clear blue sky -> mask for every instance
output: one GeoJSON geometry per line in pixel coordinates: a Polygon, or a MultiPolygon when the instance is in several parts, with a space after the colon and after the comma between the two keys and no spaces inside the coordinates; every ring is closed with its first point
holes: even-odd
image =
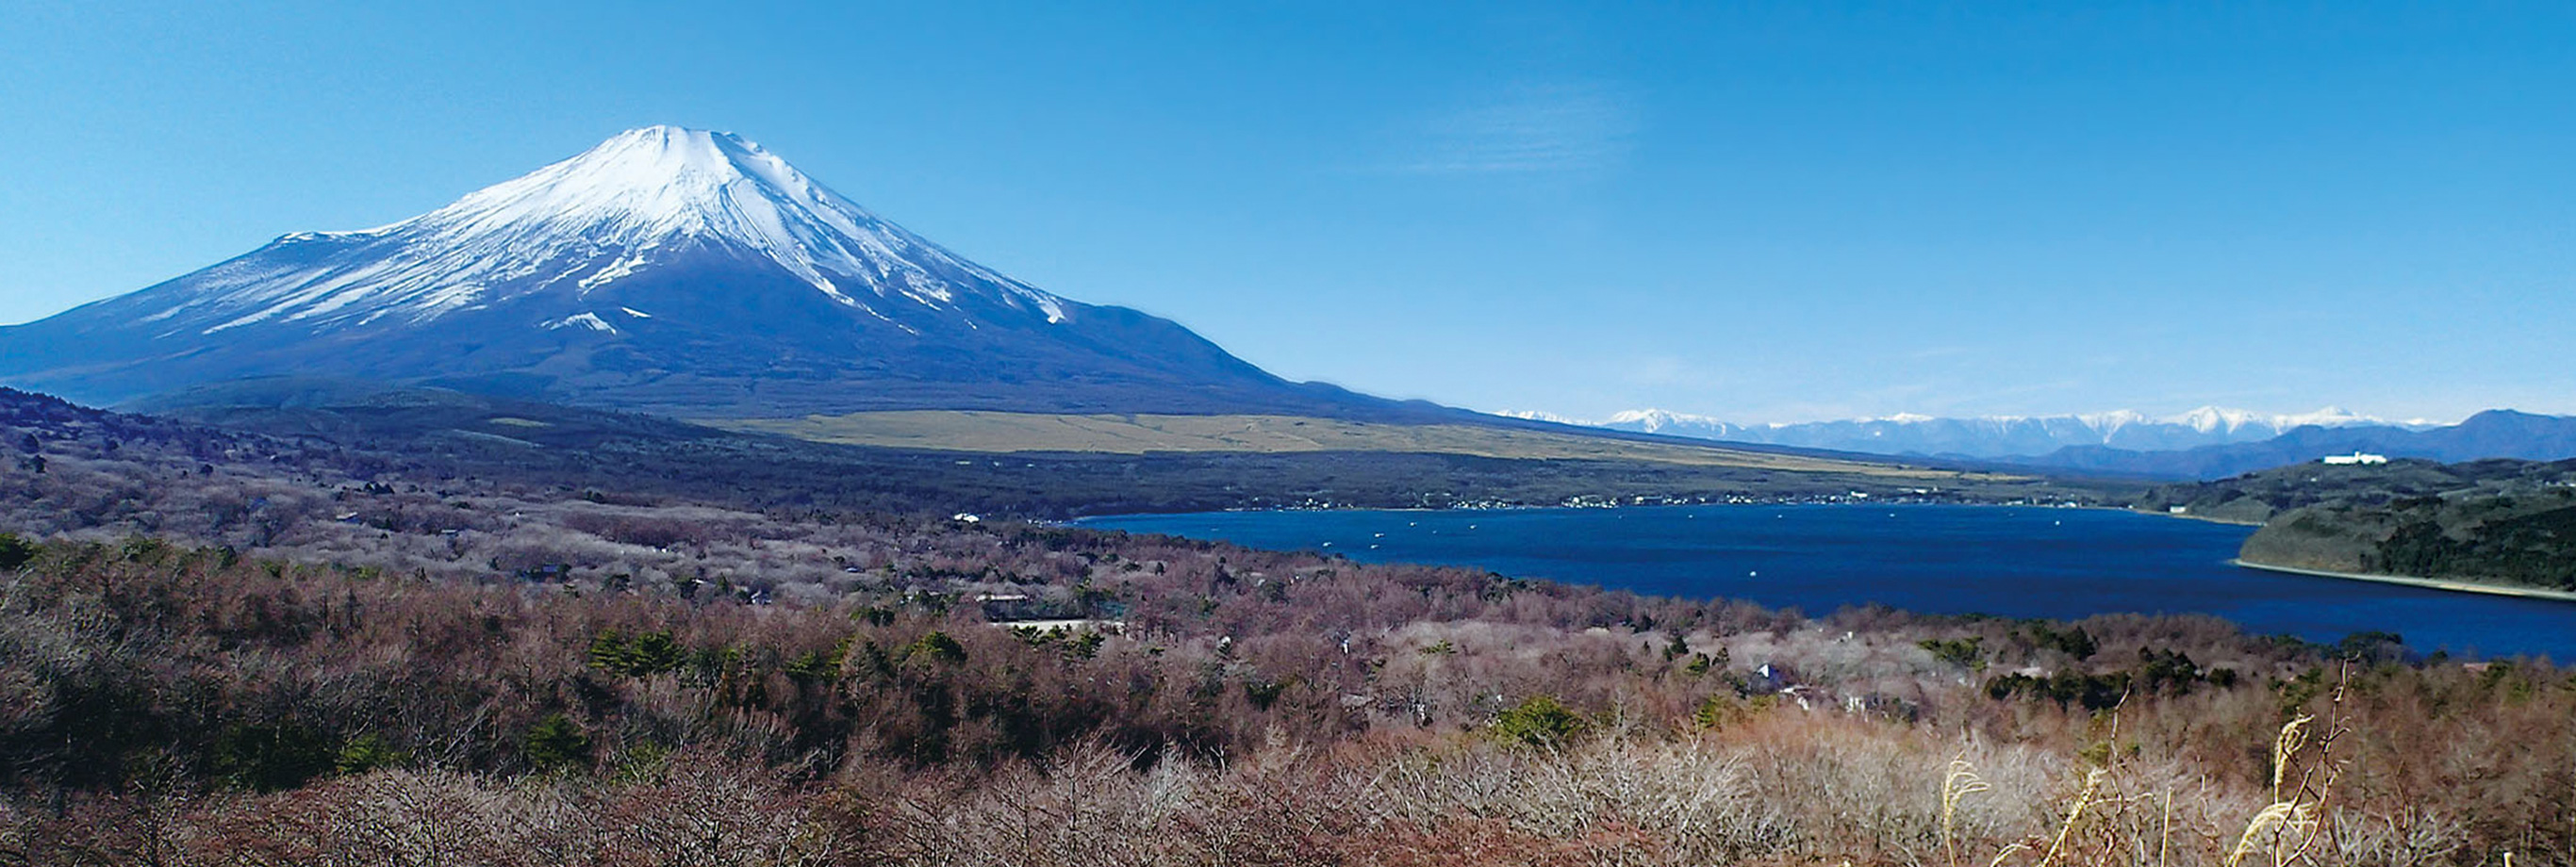
{"type": "Polygon", "coordinates": [[[1758,422],[1908,412],[1951,414],[2184,409],[2208,402],[2281,412],[2330,404],[2393,417],[2455,418],[2491,405],[2576,413],[2576,6],[2464,4],[1669,4],[1182,3],[1095,8],[943,2],[868,7],[629,3],[106,3],[4,0],[0,54],[0,322],[23,321],[205,266],[293,230],[362,228],[401,219],[649,122],[732,130],[760,142],[852,198],[971,257],[1066,296],[1169,315],[1276,373],[1480,408],[1596,415],[1645,405],[1758,422]]]}

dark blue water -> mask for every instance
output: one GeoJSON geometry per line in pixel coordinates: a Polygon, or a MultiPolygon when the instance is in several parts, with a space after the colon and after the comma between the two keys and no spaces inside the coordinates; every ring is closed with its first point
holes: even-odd
{"type": "Polygon", "coordinates": [[[1867,602],[1923,612],[2069,619],[2114,612],[2214,614],[2260,634],[2286,633],[2321,642],[2369,629],[2400,633],[2414,649],[2486,656],[2540,655],[2576,660],[2576,603],[2489,596],[2245,569],[2227,564],[2251,528],[2106,510],[1932,505],[1892,506],[1810,505],[1472,511],[1291,511],[1119,516],[1082,521],[1085,526],[1228,541],[1257,548],[1334,552],[1362,561],[1449,564],[1660,595],[1735,598],[1817,614],[1867,602]]]}

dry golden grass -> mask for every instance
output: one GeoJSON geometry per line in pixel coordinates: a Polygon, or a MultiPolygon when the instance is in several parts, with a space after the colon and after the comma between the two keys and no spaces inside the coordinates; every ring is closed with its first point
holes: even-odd
{"type": "Polygon", "coordinates": [[[1831,472],[1932,481],[1964,477],[1961,473],[1895,465],[1767,453],[1713,446],[1629,441],[1611,438],[1455,424],[1399,425],[1275,415],[1070,415],[971,411],[887,411],[782,419],[751,419],[709,422],[717,426],[829,443],[996,453],[1045,451],[1138,454],[1157,452],[1235,452],[1272,453],[1359,451],[1455,454],[1497,458],[1633,461],[1802,472],[1831,472]]]}
{"type": "Polygon", "coordinates": [[[1941,810],[1941,841],[1946,861],[1953,865],[1957,863],[1954,833],[1958,803],[1967,795],[1990,791],[1992,787],[1974,771],[1973,765],[1963,757],[1951,761],[1943,783],[1941,810]]]}

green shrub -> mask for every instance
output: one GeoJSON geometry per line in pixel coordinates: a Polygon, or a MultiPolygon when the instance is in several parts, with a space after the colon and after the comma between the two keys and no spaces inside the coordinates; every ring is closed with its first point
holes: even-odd
{"type": "Polygon", "coordinates": [[[558,712],[547,717],[532,727],[527,737],[526,756],[531,763],[542,770],[561,770],[584,764],[588,761],[592,743],[586,732],[566,714],[558,712]]]}
{"type": "Polygon", "coordinates": [[[1693,721],[1701,729],[1720,731],[1743,724],[1755,716],[1777,705],[1776,696],[1767,695],[1746,699],[1731,692],[1720,692],[1703,699],[1694,711],[1693,721]]]}
{"type": "Polygon", "coordinates": [[[334,770],[337,756],[329,737],[315,729],[293,724],[268,725],[245,724],[229,727],[214,744],[212,759],[217,776],[231,786],[265,792],[293,789],[334,770]]]}
{"type": "Polygon", "coordinates": [[[587,653],[590,666],[604,671],[631,676],[641,677],[678,670],[688,655],[669,631],[646,633],[629,637],[615,629],[605,630],[595,637],[587,653]]]}
{"type": "Polygon", "coordinates": [[[376,734],[368,733],[349,740],[338,751],[333,770],[339,774],[357,774],[380,768],[397,766],[409,762],[409,753],[394,747],[376,734]]]}
{"type": "Polygon", "coordinates": [[[1585,724],[1581,717],[1567,708],[1552,696],[1542,694],[1530,697],[1519,705],[1498,715],[1490,730],[1499,738],[1535,746],[1559,745],[1584,728],[1585,724]]]}
{"type": "Polygon", "coordinates": [[[962,662],[968,657],[961,643],[943,631],[935,630],[924,635],[906,648],[906,655],[910,658],[927,658],[932,660],[950,662],[962,662]]]}
{"type": "Polygon", "coordinates": [[[792,678],[808,682],[837,680],[844,668],[844,661],[851,645],[845,640],[830,650],[817,650],[798,655],[786,663],[784,670],[792,678]]]}
{"type": "Polygon", "coordinates": [[[32,561],[38,552],[37,546],[13,534],[0,534],[0,571],[17,569],[32,561]]]}
{"type": "Polygon", "coordinates": [[[1983,637],[1967,637],[1947,640],[1929,639],[1918,642],[1918,646],[1930,652],[1936,659],[1974,671],[1982,671],[1985,667],[1981,646],[1983,637]]]}
{"type": "Polygon", "coordinates": [[[2076,627],[2063,631],[2056,630],[2045,623],[2034,623],[2029,625],[2027,632],[2032,644],[2037,648],[2059,650],[2078,660],[2088,659],[2098,653],[2098,643],[2083,627],[2076,627]]]}

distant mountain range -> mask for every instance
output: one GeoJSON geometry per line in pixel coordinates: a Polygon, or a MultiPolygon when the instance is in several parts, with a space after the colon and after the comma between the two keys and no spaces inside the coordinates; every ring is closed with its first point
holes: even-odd
{"type": "Polygon", "coordinates": [[[2022,465],[2041,468],[2172,478],[2217,479],[2292,464],[2317,462],[2323,456],[2360,452],[2392,458],[2412,458],[2449,463],[2494,459],[2552,461],[2576,458],[2576,417],[2542,415],[2506,410],[2480,412],[2456,425],[2419,429],[2372,425],[2332,428],[2303,426],[2268,440],[2154,452],[2095,447],[2071,447],[2045,455],[2012,461],[2022,465]]]}
{"type": "MultiPolygon", "coordinates": [[[[2159,417],[2126,411],[2093,414],[1951,418],[1905,415],[1884,418],[1790,424],[1745,425],[1655,410],[1624,412],[1591,424],[1603,428],[1727,441],[1876,454],[1956,459],[2047,469],[2165,478],[2220,478],[2354,451],[2449,462],[2496,458],[2552,460],[2576,457],[2576,417],[2538,415],[2505,410],[2484,411],[2456,425],[2390,422],[2330,408],[2306,414],[2270,415],[2206,406],[2186,413],[2159,417]]],[[[1517,417],[1586,424],[1540,413],[1512,413],[1517,417]]]]}
{"type": "Polygon", "coordinates": [[[2044,455],[2066,447],[2101,447],[2139,451],[2159,451],[2265,440],[2301,427],[2399,426],[2426,427],[2430,425],[2398,425],[2331,407],[2305,414],[2271,415],[2210,406],[2171,416],[2154,416],[2132,411],[2041,416],[1998,416],[1951,418],[1916,415],[1785,424],[1739,424],[1708,417],[1651,409],[1621,412],[1601,421],[1580,421],[1542,413],[1505,413],[1518,417],[1631,431],[1718,440],[1880,454],[1988,458],[2044,455]]]}
{"type": "Polygon", "coordinates": [[[0,332],[0,382],[100,404],[251,377],[326,376],[399,385],[422,385],[690,417],[741,417],[906,408],[1082,412],[1263,412],[1354,417],[1469,414],[1281,380],[1172,322],[1125,308],[1083,304],[1041,290],[974,263],[854,204],[751,141],[730,134],[659,126],[627,131],[573,157],[392,225],[357,231],[291,233],[249,253],[175,279],[0,332]]]}

